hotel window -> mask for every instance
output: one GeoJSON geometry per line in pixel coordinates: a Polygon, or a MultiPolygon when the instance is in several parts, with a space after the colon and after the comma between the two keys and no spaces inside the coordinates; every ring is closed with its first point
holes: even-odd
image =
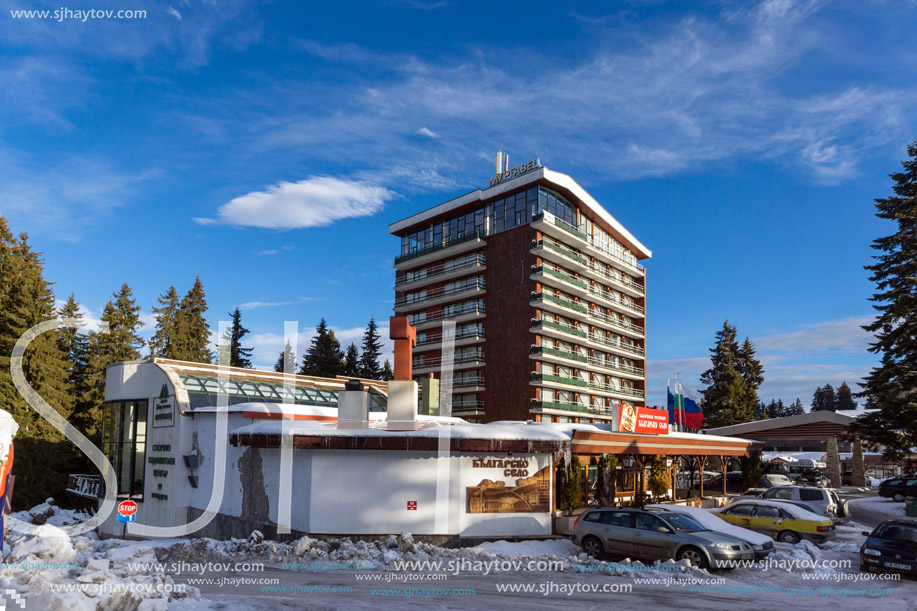
{"type": "Polygon", "coordinates": [[[409,314],[409,321],[411,325],[416,325],[425,322],[426,318],[426,312],[419,312],[415,313],[409,314]]]}
{"type": "Polygon", "coordinates": [[[405,274],[404,281],[409,282],[425,278],[427,276],[427,272],[426,268],[422,268],[418,270],[407,271],[405,274]]]}
{"type": "Polygon", "coordinates": [[[572,403],[572,397],[573,393],[564,391],[556,391],[556,398],[557,396],[556,402],[561,403],[572,403]]]}
{"type": "Polygon", "coordinates": [[[143,501],[146,433],[148,405],[148,400],[108,401],[104,407],[102,439],[104,453],[114,468],[117,482],[117,497],[143,501]]]}
{"type": "Polygon", "coordinates": [[[413,303],[425,300],[427,294],[425,289],[422,290],[413,292],[405,294],[405,303],[413,303]]]}

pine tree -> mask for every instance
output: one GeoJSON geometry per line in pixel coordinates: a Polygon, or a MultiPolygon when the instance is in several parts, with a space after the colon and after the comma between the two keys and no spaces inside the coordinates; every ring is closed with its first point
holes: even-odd
{"type": "Polygon", "coordinates": [[[799,415],[805,413],[804,407],[799,398],[796,398],[795,402],[789,406],[787,414],[788,416],[799,415]]]}
{"type": "Polygon", "coordinates": [[[876,320],[863,328],[875,335],[876,341],[870,345],[869,351],[881,356],[880,364],[872,369],[862,385],[864,390],[858,395],[878,405],[881,410],[869,413],[847,429],[873,445],[884,445],[886,458],[896,458],[909,453],[911,448],[917,444],[917,376],[913,370],[917,359],[917,235],[917,140],[908,147],[909,160],[902,162],[903,171],[892,174],[894,195],[884,199],[876,199],[877,217],[896,223],[896,233],[874,240],[872,247],[880,253],[874,256],[875,263],[865,268],[872,272],[871,280],[877,284],[877,291],[871,299],[878,314],[876,320]]]}
{"type": "Polygon", "coordinates": [[[702,391],[701,407],[704,414],[705,424],[712,428],[747,422],[753,419],[753,408],[748,410],[746,387],[738,361],[738,346],[736,342],[736,329],[725,321],[722,329],[716,335],[716,345],[710,349],[712,367],[702,374],[700,381],[708,386],[702,391]]]}
{"type": "Polygon", "coordinates": [[[91,439],[97,442],[101,434],[102,408],[106,379],[106,367],[112,363],[139,359],[144,342],[138,334],[141,325],[140,316],[140,308],[133,297],[130,287],[125,282],[119,291],[114,294],[103,309],[102,321],[109,323],[109,333],[95,332],[90,334],[88,352],[86,407],[79,413],[73,415],[74,425],[91,439]]]}
{"type": "Polygon", "coordinates": [[[764,380],[764,371],[760,362],[755,356],[754,346],[747,337],[739,350],[737,356],[738,368],[742,375],[744,384],[744,404],[741,409],[742,413],[753,414],[755,409],[759,402],[758,396],[757,392],[764,380]]]}
{"type": "Polygon", "coordinates": [[[361,377],[360,364],[360,358],[359,351],[353,342],[348,347],[345,354],[343,370],[341,374],[342,376],[354,378],[361,377]]]}
{"type": "Polygon", "coordinates": [[[208,309],[202,284],[198,275],[193,287],[181,301],[176,322],[176,340],[174,346],[174,359],[204,363],[211,363],[214,355],[209,351],[210,329],[204,315],[208,309]]]}
{"type": "Polygon", "coordinates": [[[392,366],[390,361],[387,359],[384,361],[382,379],[385,381],[390,381],[394,379],[394,374],[392,366]]]}
{"type": "Polygon", "coordinates": [[[175,346],[177,339],[177,328],[179,313],[180,302],[175,286],[171,285],[165,294],[157,298],[160,306],[152,309],[156,322],[156,330],[151,338],[149,343],[150,353],[150,358],[162,358],[175,359],[175,346]]]}
{"type": "Polygon", "coordinates": [[[853,399],[852,392],[845,380],[837,390],[836,399],[837,410],[855,410],[857,407],[857,402],[853,399]]]}
{"type": "Polygon", "coordinates": [[[229,347],[229,365],[235,367],[248,368],[252,368],[250,357],[252,352],[252,348],[243,348],[241,344],[242,338],[250,331],[241,325],[241,314],[238,306],[230,315],[232,322],[231,328],[226,330],[226,337],[229,347]]]}
{"type": "Polygon", "coordinates": [[[829,383],[823,387],[818,387],[814,393],[810,411],[814,412],[819,411],[837,411],[837,401],[834,389],[829,383]]]}
{"type": "Polygon", "coordinates": [[[68,383],[71,395],[76,403],[79,403],[81,395],[86,391],[87,364],[88,354],[88,336],[80,330],[85,326],[84,317],[75,299],[75,295],[71,294],[65,304],[60,308],[59,315],[60,319],[69,319],[75,322],[75,327],[60,327],[58,345],[68,363],[69,372],[68,383]]]}
{"type": "Polygon", "coordinates": [[[296,358],[291,345],[290,342],[286,342],[283,350],[280,354],[276,363],[275,362],[274,371],[282,373],[286,371],[291,373],[295,373],[296,365],[296,358]]]}
{"type": "Polygon", "coordinates": [[[382,378],[382,368],[379,362],[381,354],[382,343],[374,317],[371,317],[364,335],[362,343],[360,359],[360,375],[364,378],[377,380],[382,378]]]}
{"type": "Polygon", "coordinates": [[[316,328],[316,335],[312,340],[309,348],[303,359],[299,374],[321,377],[336,377],[342,373],[344,355],[336,338],[333,331],[328,328],[326,321],[323,317],[320,323],[316,328]]]}

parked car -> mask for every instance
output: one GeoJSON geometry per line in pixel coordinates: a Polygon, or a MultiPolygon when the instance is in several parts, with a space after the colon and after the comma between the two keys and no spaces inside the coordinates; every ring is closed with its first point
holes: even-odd
{"type": "Polygon", "coordinates": [[[829,487],[829,482],[823,471],[816,469],[809,469],[802,472],[794,482],[796,485],[816,487],[829,487]]]}
{"type": "Polygon", "coordinates": [[[892,498],[897,502],[903,502],[905,497],[912,496],[917,497],[917,475],[901,475],[884,481],[879,484],[878,493],[880,497],[892,498]]]}
{"type": "Polygon", "coordinates": [[[762,476],[762,487],[766,488],[774,486],[792,485],[792,480],[787,475],[783,474],[768,473],[762,476]]]}
{"type": "Polygon", "coordinates": [[[821,542],[836,537],[836,528],[832,520],[805,510],[792,504],[762,499],[749,499],[736,502],[716,511],[718,516],[732,524],[766,534],[779,541],[792,544],[797,543],[803,538],[816,542],[821,542]]]}
{"type": "Polygon", "coordinates": [[[874,570],[898,572],[911,575],[917,575],[917,523],[903,520],[886,520],[877,526],[871,533],[865,531],[861,533],[867,537],[860,550],[860,571],[870,572],[874,570]]]}
{"type": "Polygon", "coordinates": [[[641,558],[649,560],[688,559],[692,565],[702,568],[718,567],[722,561],[754,560],[755,554],[750,544],[735,538],[707,530],[701,525],[686,516],[667,511],[651,511],[633,508],[610,508],[588,509],[575,520],[571,540],[591,556],[599,559],[607,555],[641,558]]]}
{"type": "MultiPolygon", "coordinates": [[[[741,472],[728,472],[726,475],[726,493],[741,493],[746,491],[743,478],[741,472]]],[[[760,487],[753,490],[767,489],[780,484],[774,483],[776,481],[788,483],[793,483],[784,475],[769,474],[761,476],[758,485],[760,487]]],[[[723,476],[720,474],[704,481],[704,492],[721,492],[723,488],[723,476]]]]}
{"type": "Polygon", "coordinates": [[[685,516],[690,518],[708,530],[729,536],[743,541],[750,544],[755,553],[755,558],[760,560],[764,558],[775,550],[773,539],[767,536],[748,529],[732,525],[706,509],[681,505],[657,504],[644,506],[646,510],[656,512],[670,512],[685,516]]]}
{"type": "Polygon", "coordinates": [[[814,513],[822,514],[833,519],[849,519],[849,513],[847,501],[841,501],[833,489],[796,486],[777,486],[764,491],[760,496],[765,499],[793,501],[807,504],[817,509],[814,513]]]}

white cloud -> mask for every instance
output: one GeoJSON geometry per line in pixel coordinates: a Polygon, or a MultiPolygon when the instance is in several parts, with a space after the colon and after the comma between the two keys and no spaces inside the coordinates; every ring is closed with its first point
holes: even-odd
{"type": "Polygon", "coordinates": [[[182,21],[182,17],[180,12],[174,8],[170,6],[167,9],[168,14],[172,15],[174,17],[180,22],[182,21]]]}
{"type": "Polygon", "coordinates": [[[426,127],[422,127],[415,132],[415,134],[433,139],[438,138],[438,135],[426,127]]]}
{"type": "Polygon", "coordinates": [[[395,193],[383,187],[364,181],[343,179],[327,176],[313,176],[296,183],[284,182],[268,187],[266,191],[252,192],[234,199],[219,208],[216,219],[195,219],[198,223],[207,224],[216,222],[232,225],[276,229],[287,229],[325,226],[341,219],[373,215],[382,209],[386,201],[395,197],[395,193]]]}
{"type": "Polygon", "coordinates": [[[269,256],[277,254],[278,251],[275,249],[265,249],[267,250],[262,250],[257,252],[256,254],[260,256],[269,256]]]}
{"type": "Polygon", "coordinates": [[[248,310],[257,308],[270,307],[274,307],[290,305],[294,302],[268,302],[254,301],[240,304],[238,307],[241,310],[248,310]]]}
{"type": "Polygon", "coordinates": [[[861,327],[873,321],[875,317],[867,316],[857,316],[807,325],[795,331],[771,335],[758,339],[754,342],[759,350],[766,351],[789,352],[800,354],[807,354],[831,352],[852,353],[865,353],[870,343],[874,341],[874,337],[861,327]]]}

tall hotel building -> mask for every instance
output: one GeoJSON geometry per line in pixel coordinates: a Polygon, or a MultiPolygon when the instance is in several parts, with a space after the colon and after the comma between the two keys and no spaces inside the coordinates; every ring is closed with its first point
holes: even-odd
{"type": "Polygon", "coordinates": [[[417,330],[417,344],[413,351],[414,378],[441,377],[451,362],[452,414],[472,421],[527,420],[550,422],[611,422],[615,405],[645,405],[645,271],[639,260],[649,258],[652,253],[569,176],[547,169],[536,160],[510,169],[500,153],[496,161],[497,172],[488,189],[474,191],[392,224],[389,231],[401,239],[401,251],[395,260],[395,315],[407,315],[417,330]],[[454,342],[449,330],[445,344],[443,331],[450,328],[454,321],[454,342]]]}

